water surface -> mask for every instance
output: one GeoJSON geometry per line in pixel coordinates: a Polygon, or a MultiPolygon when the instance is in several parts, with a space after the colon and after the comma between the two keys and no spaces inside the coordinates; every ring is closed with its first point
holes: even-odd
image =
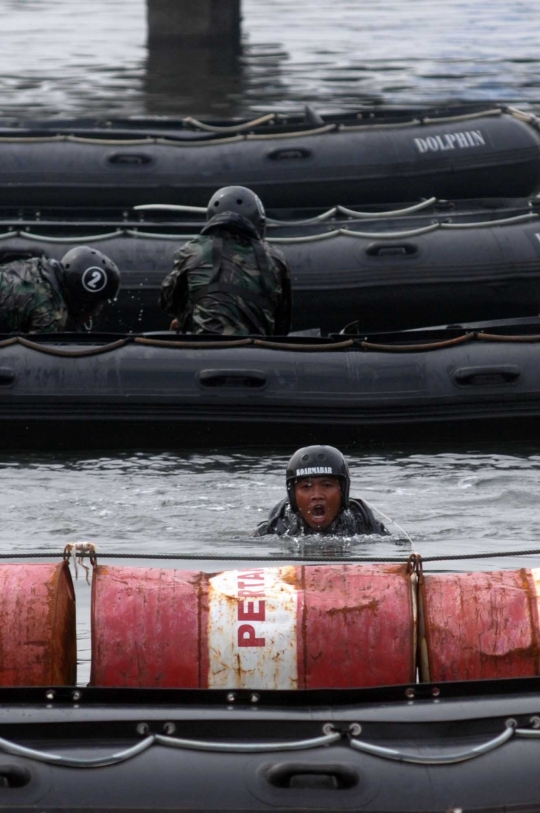
{"type": "Polygon", "coordinates": [[[471,0],[451,0],[442,4],[426,0],[346,0],[308,0],[296,4],[285,0],[242,0],[242,50],[236,56],[223,49],[147,49],[146,0],[83,0],[75,5],[69,0],[0,0],[0,108],[4,116],[114,115],[246,115],[262,109],[299,109],[306,101],[324,111],[367,104],[403,104],[466,100],[507,102],[534,108],[540,104],[540,5],[534,0],[493,0],[490,4],[471,0]]]}

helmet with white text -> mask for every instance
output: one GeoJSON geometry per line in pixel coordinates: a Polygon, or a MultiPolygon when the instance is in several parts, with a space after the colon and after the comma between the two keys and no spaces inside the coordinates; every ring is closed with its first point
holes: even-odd
{"type": "Polygon", "coordinates": [[[342,453],[334,447],[325,445],[313,445],[298,449],[292,456],[288,463],[286,471],[286,485],[289,502],[293,511],[298,510],[295,494],[295,484],[300,478],[322,476],[327,475],[339,477],[342,496],[342,508],[347,508],[349,504],[350,480],[349,468],[342,453]]]}

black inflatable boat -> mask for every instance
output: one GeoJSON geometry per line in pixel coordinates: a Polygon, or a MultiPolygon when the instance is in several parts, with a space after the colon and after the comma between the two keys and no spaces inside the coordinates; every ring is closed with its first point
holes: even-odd
{"type": "Polygon", "coordinates": [[[252,121],[240,120],[201,122],[193,119],[63,120],[4,120],[0,122],[0,199],[5,205],[59,205],[128,206],[154,199],[205,205],[213,192],[222,185],[239,184],[253,188],[267,206],[325,206],[337,200],[344,204],[406,200],[432,195],[443,197],[517,196],[533,194],[540,186],[540,133],[535,115],[494,104],[429,108],[364,108],[356,112],[322,116],[308,108],[303,116],[270,113],[252,121]]]}
{"type": "Polygon", "coordinates": [[[346,690],[231,692],[216,690],[165,690],[70,688],[0,689],[1,714],[0,737],[0,810],[53,813],[81,810],[104,811],[254,811],[359,810],[377,813],[441,813],[460,810],[499,813],[533,813],[540,808],[540,777],[538,773],[540,678],[384,687],[379,689],[346,690]]]}
{"type": "Polygon", "coordinates": [[[290,337],[272,339],[181,336],[175,334],[6,336],[0,337],[0,448],[77,447],[168,446],[238,445],[294,441],[297,446],[324,435],[328,442],[364,444],[375,438],[454,437],[503,435],[532,438],[540,426],[540,322],[539,318],[372,335],[349,333],[326,338],[290,337]]]}
{"type": "MultiPolygon", "coordinates": [[[[345,324],[358,320],[362,331],[398,330],[464,320],[535,316],[540,311],[540,202],[536,199],[487,199],[453,202],[430,199],[411,206],[369,207],[363,211],[340,206],[324,211],[272,211],[267,237],[284,251],[291,267],[293,288],[293,330],[319,328],[325,332],[339,331],[345,324]]],[[[116,303],[104,312],[97,327],[104,332],[130,332],[167,330],[170,320],[157,306],[162,279],[172,269],[174,255],[183,242],[199,233],[205,212],[151,205],[123,212],[111,210],[0,210],[0,262],[30,253],[43,254],[60,259],[71,246],[87,243],[114,258],[122,272],[121,292],[116,303]]]]}

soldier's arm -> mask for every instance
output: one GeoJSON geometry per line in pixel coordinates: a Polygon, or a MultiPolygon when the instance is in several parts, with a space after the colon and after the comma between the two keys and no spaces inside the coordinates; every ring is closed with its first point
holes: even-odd
{"type": "Polygon", "coordinates": [[[24,332],[34,333],[35,332],[45,333],[54,332],[62,332],[65,328],[67,320],[67,310],[59,307],[53,307],[52,305],[42,304],[29,311],[27,318],[23,327],[24,332]]]}
{"type": "Polygon", "coordinates": [[[201,249],[195,242],[186,243],[175,255],[173,271],[163,279],[159,301],[159,306],[164,312],[173,317],[179,317],[186,309],[188,294],[188,271],[196,265],[201,254],[201,249]]]}
{"type": "Polygon", "coordinates": [[[292,323],[292,292],[289,268],[285,260],[281,261],[278,260],[281,271],[281,278],[282,294],[278,304],[276,315],[276,335],[286,335],[290,332],[292,323]]]}

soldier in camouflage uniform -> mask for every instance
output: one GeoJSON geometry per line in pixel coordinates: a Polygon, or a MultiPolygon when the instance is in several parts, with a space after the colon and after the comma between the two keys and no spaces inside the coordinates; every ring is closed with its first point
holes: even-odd
{"type": "Polygon", "coordinates": [[[171,328],[193,333],[209,333],[227,335],[285,335],[290,331],[291,315],[291,291],[289,270],[283,253],[263,241],[265,225],[265,213],[259,198],[250,190],[243,187],[227,187],[220,190],[211,198],[208,208],[208,220],[199,237],[183,246],[176,254],[174,269],[162,283],[160,307],[174,319],[171,328]]]}
{"type": "Polygon", "coordinates": [[[388,535],[387,529],[374,515],[370,507],[362,499],[350,497],[350,475],[349,468],[341,452],[332,446],[314,445],[299,449],[292,456],[287,466],[286,475],[287,498],[278,503],[272,510],[267,520],[259,524],[255,536],[275,535],[293,537],[316,534],[324,536],[388,535]]]}
{"type": "Polygon", "coordinates": [[[59,261],[42,256],[15,260],[7,264],[0,265],[0,333],[63,332],[70,317],[76,325],[88,323],[101,308],[104,302],[116,295],[119,284],[119,272],[114,262],[96,250],[82,246],[71,250],[59,261]]]}

